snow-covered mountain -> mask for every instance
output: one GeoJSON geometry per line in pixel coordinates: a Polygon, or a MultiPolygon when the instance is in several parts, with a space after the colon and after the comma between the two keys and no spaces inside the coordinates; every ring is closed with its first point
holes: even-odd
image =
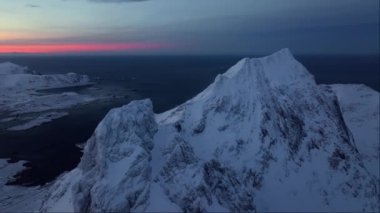
{"type": "Polygon", "coordinates": [[[292,55],[287,48],[262,58],[243,59],[225,73],[217,76],[214,82],[196,97],[177,107],[161,114],[154,114],[151,100],[134,101],[125,106],[111,110],[99,125],[85,146],[83,158],[77,168],[61,176],[50,189],[40,210],[61,212],[76,211],[160,211],[219,211],[243,211],[247,212],[262,211],[379,211],[379,93],[365,86],[349,85],[317,85],[313,77],[292,55]]]}

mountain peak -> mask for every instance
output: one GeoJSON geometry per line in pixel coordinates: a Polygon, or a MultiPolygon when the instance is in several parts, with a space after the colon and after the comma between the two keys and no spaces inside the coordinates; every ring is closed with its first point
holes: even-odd
{"type": "MultiPolygon", "coordinates": [[[[299,62],[294,58],[289,49],[284,48],[268,56],[256,58],[249,58],[247,57],[240,60],[223,74],[219,74],[211,85],[193,99],[190,101],[196,101],[200,99],[205,99],[219,95],[221,96],[238,92],[238,93],[233,96],[237,97],[247,93],[260,95],[272,90],[284,87],[291,89],[301,89],[317,87],[316,83],[312,74],[299,62]]],[[[249,96],[245,98],[252,98],[252,95],[249,96]]]]}
{"type": "Polygon", "coordinates": [[[204,212],[211,211],[223,212],[288,211],[378,211],[379,181],[368,172],[356,148],[349,129],[345,123],[336,96],[316,84],[311,74],[292,55],[288,49],[283,49],[269,56],[260,58],[244,58],[222,75],[218,75],[215,82],[193,99],[171,110],[158,115],[153,114],[150,100],[132,102],[126,106],[110,111],[99,125],[94,134],[88,141],[79,167],[59,179],[45,202],[43,210],[52,211],[67,211],[67,209],[55,209],[55,207],[68,206],[75,211],[164,211],[204,212]]]}
{"type": "Polygon", "coordinates": [[[289,48],[284,48],[282,49],[281,49],[275,52],[268,56],[265,57],[273,57],[285,59],[294,59],[294,57],[289,48]]]}
{"type": "Polygon", "coordinates": [[[238,75],[244,75],[243,79],[260,79],[264,80],[268,82],[273,86],[280,86],[286,84],[292,84],[296,83],[301,84],[315,84],[314,78],[303,65],[296,60],[288,48],[284,48],[268,56],[256,58],[243,58],[228,70],[227,72],[216,78],[216,81],[220,80],[221,76],[225,77],[232,78],[238,75]]]}

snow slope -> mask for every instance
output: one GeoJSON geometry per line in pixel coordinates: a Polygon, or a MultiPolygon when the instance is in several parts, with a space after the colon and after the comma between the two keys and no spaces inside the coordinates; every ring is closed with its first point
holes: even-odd
{"type": "Polygon", "coordinates": [[[51,112],[58,110],[64,110],[76,105],[89,103],[96,98],[71,92],[69,93],[62,93],[48,94],[38,91],[45,89],[80,86],[92,84],[88,76],[84,75],[80,75],[73,73],[49,75],[38,75],[26,68],[9,62],[0,63],[0,122],[5,124],[6,127],[11,126],[8,130],[24,130],[61,117],[67,115],[67,112],[51,112]],[[60,116],[47,116],[53,113],[59,113],[60,116]]]}
{"type": "Polygon", "coordinates": [[[338,212],[379,211],[379,177],[375,168],[378,164],[378,151],[367,148],[367,144],[378,147],[378,101],[379,93],[362,86],[350,85],[317,86],[313,77],[292,55],[287,48],[262,58],[244,58],[222,75],[218,75],[213,83],[196,97],[177,107],[161,114],[154,115],[150,100],[135,101],[125,106],[111,110],[102,121],[86,144],[81,162],[75,170],[61,176],[51,188],[39,211],[123,211],[178,211],[253,212],[258,211],[279,212],[338,212]],[[366,117],[372,121],[365,122],[366,117]]]}
{"type": "Polygon", "coordinates": [[[39,187],[25,187],[21,186],[5,185],[15,174],[24,169],[25,169],[23,165],[26,162],[20,161],[16,163],[8,163],[6,159],[0,159],[0,212],[30,212],[34,210],[34,209],[38,209],[42,201],[47,194],[47,188],[39,187]]]}
{"type": "Polygon", "coordinates": [[[338,98],[343,117],[348,127],[351,131],[354,137],[356,146],[369,172],[376,176],[380,179],[379,169],[380,153],[380,140],[379,127],[380,123],[379,114],[379,99],[380,97],[378,92],[364,85],[330,85],[331,89],[334,91],[338,98]]]}

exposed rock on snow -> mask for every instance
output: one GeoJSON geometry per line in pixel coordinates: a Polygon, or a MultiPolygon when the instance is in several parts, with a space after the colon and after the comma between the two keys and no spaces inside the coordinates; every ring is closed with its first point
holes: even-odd
{"type": "Polygon", "coordinates": [[[9,128],[9,130],[18,130],[30,128],[63,116],[67,115],[67,112],[59,112],[60,117],[56,114],[47,118],[49,114],[57,112],[46,112],[53,110],[63,110],[79,104],[86,104],[96,99],[86,95],[82,95],[72,92],[69,93],[47,94],[37,90],[56,88],[79,86],[87,85],[91,84],[89,77],[85,75],[80,75],[73,73],[49,75],[37,75],[30,71],[27,67],[23,67],[7,62],[4,63],[0,63],[0,114],[1,122],[16,121],[22,121],[27,123],[15,124],[16,126],[9,128]],[[35,112],[45,112],[45,114],[40,114],[35,112]]]}
{"type": "Polygon", "coordinates": [[[340,86],[318,86],[313,77],[291,54],[289,50],[285,49],[266,57],[241,60],[223,75],[218,75],[213,83],[196,97],[173,109],[158,115],[153,114],[150,101],[146,100],[132,102],[126,106],[111,110],[100,124],[86,145],[81,162],[77,168],[59,178],[51,189],[40,210],[47,211],[172,211],[180,210],[186,212],[201,211],[231,211],[235,212],[274,211],[318,211],[379,211],[379,178],[374,167],[378,165],[378,151],[368,150],[367,144],[376,149],[379,145],[379,109],[378,92],[354,85],[340,86]],[[367,123],[362,119],[372,119],[367,123]]]}
{"type": "Polygon", "coordinates": [[[335,92],[339,101],[344,120],[354,137],[356,146],[357,147],[363,161],[367,167],[368,171],[379,178],[380,147],[379,128],[380,123],[379,114],[379,99],[380,97],[378,92],[364,85],[340,85],[330,85],[331,89],[335,92]]]}

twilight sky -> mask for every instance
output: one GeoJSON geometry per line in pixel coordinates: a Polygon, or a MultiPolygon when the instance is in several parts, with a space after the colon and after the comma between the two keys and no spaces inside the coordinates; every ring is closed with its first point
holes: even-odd
{"type": "Polygon", "coordinates": [[[260,0],[118,0],[0,0],[0,53],[83,53],[87,52],[129,54],[266,54],[288,46],[295,54],[379,54],[379,0],[260,0]]]}

